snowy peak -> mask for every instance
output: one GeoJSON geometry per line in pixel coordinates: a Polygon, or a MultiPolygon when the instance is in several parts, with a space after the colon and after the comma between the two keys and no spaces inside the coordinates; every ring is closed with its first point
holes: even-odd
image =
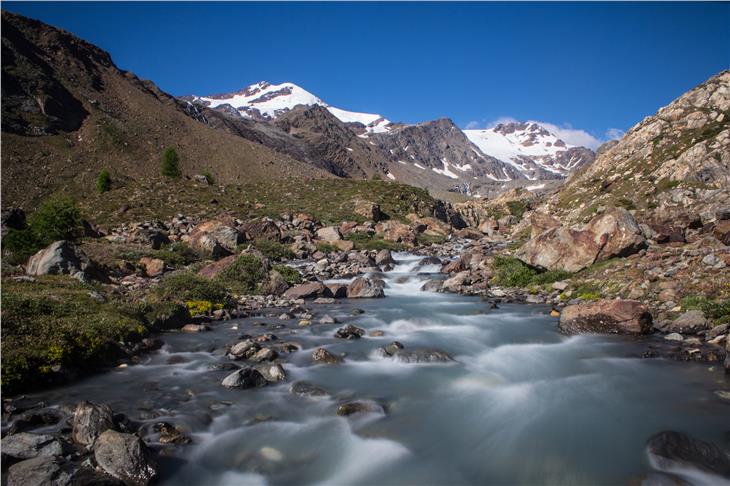
{"type": "Polygon", "coordinates": [[[592,161],[596,155],[589,149],[568,144],[537,122],[513,122],[500,124],[488,129],[480,130],[465,130],[464,132],[471,142],[475,145],[484,153],[511,165],[530,179],[547,178],[559,178],[567,176],[570,171],[592,161]]]}
{"type": "Polygon", "coordinates": [[[381,133],[389,130],[390,121],[378,114],[352,112],[331,106],[313,94],[295,84],[286,82],[274,86],[264,80],[236,92],[216,95],[193,97],[194,101],[215,109],[234,108],[242,117],[259,120],[270,121],[287,112],[299,105],[311,106],[318,105],[324,107],[337,118],[344,123],[362,124],[365,132],[374,133],[381,133]]]}

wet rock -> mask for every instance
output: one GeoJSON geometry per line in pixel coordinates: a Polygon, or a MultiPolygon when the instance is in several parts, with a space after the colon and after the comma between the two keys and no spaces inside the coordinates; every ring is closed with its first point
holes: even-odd
{"type": "Polygon", "coordinates": [[[204,332],[210,330],[210,329],[207,325],[203,324],[194,324],[190,323],[192,324],[187,324],[183,326],[180,330],[181,332],[188,333],[193,333],[204,332]]]}
{"type": "Polygon", "coordinates": [[[338,406],[337,411],[337,415],[342,416],[349,416],[360,413],[371,413],[384,414],[385,411],[383,406],[371,400],[360,400],[344,403],[338,406]]]}
{"type": "Polygon", "coordinates": [[[393,259],[391,251],[387,249],[383,249],[378,252],[375,257],[375,261],[376,265],[380,266],[387,265],[395,265],[395,260],[393,259]]]}
{"type": "Polygon", "coordinates": [[[329,364],[337,364],[341,361],[338,357],[334,355],[324,348],[318,348],[312,353],[312,358],[315,362],[319,362],[329,364]]]}
{"type": "Polygon", "coordinates": [[[3,455],[18,459],[28,459],[40,456],[50,456],[61,455],[63,452],[62,444],[52,435],[21,432],[16,434],[6,436],[0,443],[3,455]]]}
{"type": "Polygon", "coordinates": [[[602,300],[595,302],[566,306],[560,316],[559,327],[560,331],[570,334],[597,333],[644,334],[650,333],[652,329],[652,318],[646,306],[637,301],[618,299],[614,300],[602,300]]]}
{"type": "Polygon", "coordinates": [[[378,352],[381,356],[388,357],[395,355],[398,351],[403,349],[404,347],[399,341],[395,341],[385,346],[383,346],[377,349],[378,352]]]}
{"type": "Polygon", "coordinates": [[[424,291],[433,292],[438,292],[442,290],[443,281],[439,280],[428,280],[427,282],[422,285],[420,290],[424,291]]]}
{"type": "Polygon", "coordinates": [[[236,370],[240,368],[239,366],[234,363],[226,362],[220,363],[212,363],[208,366],[208,370],[213,371],[227,371],[236,370]]]}
{"type": "Polygon", "coordinates": [[[161,435],[158,440],[160,444],[169,445],[167,444],[180,445],[192,443],[192,438],[186,435],[180,427],[173,426],[172,424],[165,422],[161,422],[154,424],[153,429],[161,435]]]}
{"type": "Polygon", "coordinates": [[[105,431],[109,429],[114,429],[113,411],[108,405],[82,401],[76,405],[73,417],[72,428],[73,428],[72,435],[74,441],[79,444],[86,445],[92,445],[99,436],[105,431]]]}
{"type": "Polygon", "coordinates": [[[349,340],[358,339],[365,334],[364,330],[353,325],[349,324],[344,326],[336,331],[334,337],[349,340]]]}
{"type": "Polygon", "coordinates": [[[246,389],[266,386],[267,382],[266,378],[256,369],[249,367],[235,371],[223,379],[221,385],[228,389],[237,388],[246,389]]]}
{"type": "Polygon", "coordinates": [[[448,353],[439,350],[423,349],[417,349],[413,350],[399,350],[392,355],[396,360],[405,363],[425,363],[446,362],[453,361],[453,359],[448,353]]]}
{"type": "Polygon", "coordinates": [[[716,445],[693,438],[683,433],[671,431],[665,431],[654,435],[649,440],[647,444],[648,453],[653,462],[661,469],[692,468],[730,479],[730,456],[716,445]]]}
{"type": "Polygon", "coordinates": [[[288,378],[285,371],[281,364],[267,364],[265,365],[260,365],[255,368],[268,382],[272,382],[274,383],[284,381],[288,378]]]}
{"type": "Polygon", "coordinates": [[[727,324],[721,324],[711,328],[707,333],[705,337],[709,340],[714,339],[720,336],[728,333],[729,325],[727,324]]]}
{"type": "Polygon", "coordinates": [[[7,486],[33,486],[37,485],[50,486],[63,486],[70,485],[73,475],[73,469],[66,468],[62,467],[65,462],[61,459],[49,456],[41,456],[22,461],[10,466],[5,476],[7,477],[7,486]]]}
{"type": "Polygon", "coordinates": [[[456,273],[454,276],[453,276],[442,282],[441,290],[451,292],[457,292],[464,286],[469,284],[471,280],[470,279],[471,273],[467,270],[456,273]]]}
{"type": "Polygon", "coordinates": [[[696,333],[700,331],[705,330],[711,327],[711,322],[705,318],[704,313],[700,310],[692,310],[684,313],[668,324],[664,330],[673,333],[696,333]]]}
{"type": "Polygon", "coordinates": [[[385,297],[383,286],[380,282],[363,277],[358,277],[347,287],[347,298],[380,298],[385,297]]]}
{"type": "Polygon", "coordinates": [[[147,485],[157,474],[157,465],[153,454],[137,435],[121,433],[111,430],[107,430],[98,437],[94,447],[94,456],[97,463],[104,471],[112,476],[132,485],[147,485]]]}
{"type": "Polygon", "coordinates": [[[347,284],[342,284],[334,283],[332,284],[326,284],[329,291],[334,298],[347,298],[347,284]]]}
{"type": "Polygon", "coordinates": [[[259,362],[272,361],[278,358],[278,353],[274,350],[267,347],[263,347],[255,353],[250,359],[251,361],[261,363],[259,362]]]}
{"type": "Polygon", "coordinates": [[[683,336],[680,334],[675,332],[673,333],[667,334],[664,338],[665,340],[672,341],[683,341],[683,336]]]}
{"type": "Polygon", "coordinates": [[[438,258],[433,256],[429,256],[422,259],[418,262],[418,266],[435,265],[442,265],[442,261],[438,258]]]}
{"type": "Polygon", "coordinates": [[[385,332],[381,330],[373,330],[368,333],[368,335],[371,337],[381,337],[385,335],[385,332]]]}
{"type": "Polygon", "coordinates": [[[320,324],[327,324],[327,325],[331,324],[335,324],[339,321],[333,317],[328,314],[326,314],[320,318],[319,321],[320,324]]]}
{"type": "Polygon", "coordinates": [[[236,359],[249,359],[261,349],[260,345],[252,340],[248,339],[232,345],[227,354],[229,358],[236,359]]]}
{"type": "Polygon", "coordinates": [[[298,396],[324,396],[328,395],[325,390],[309,382],[305,381],[300,381],[293,383],[290,389],[291,393],[298,396]]]}
{"type": "Polygon", "coordinates": [[[292,300],[303,299],[307,299],[325,296],[330,296],[327,288],[321,282],[309,282],[305,283],[299,284],[288,289],[282,296],[286,299],[292,300]]]}

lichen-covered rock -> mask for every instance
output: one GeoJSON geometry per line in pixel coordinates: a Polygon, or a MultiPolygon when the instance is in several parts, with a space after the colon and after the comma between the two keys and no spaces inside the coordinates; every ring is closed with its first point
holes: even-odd
{"type": "Polygon", "coordinates": [[[570,334],[595,333],[644,334],[652,332],[652,317],[646,306],[637,301],[618,299],[614,300],[601,300],[595,302],[566,306],[560,314],[559,328],[562,332],[570,334]]]}
{"type": "Polygon", "coordinates": [[[317,348],[312,354],[312,358],[315,362],[319,362],[329,364],[336,364],[340,362],[340,359],[324,348],[317,348]]]}

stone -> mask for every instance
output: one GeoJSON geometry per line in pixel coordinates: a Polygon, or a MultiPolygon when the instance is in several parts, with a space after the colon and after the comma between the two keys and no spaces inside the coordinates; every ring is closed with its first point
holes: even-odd
{"type": "Polygon", "coordinates": [[[338,364],[341,360],[337,357],[324,348],[319,348],[314,351],[312,355],[312,359],[316,362],[328,364],[338,364]]]}
{"type": "Polygon", "coordinates": [[[383,239],[408,245],[413,245],[416,240],[416,236],[414,230],[409,226],[403,223],[396,221],[379,222],[376,226],[376,232],[383,235],[383,239]]]}
{"type": "Polygon", "coordinates": [[[281,273],[276,270],[271,270],[266,278],[259,286],[259,293],[263,295],[273,295],[278,296],[284,294],[290,286],[281,273]]]}
{"type": "Polygon", "coordinates": [[[569,334],[598,333],[641,334],[646,334],[652,332],[652,317],[646,306],[637,301],[616,299],[614,300],[601,300],[594,302],[566,306],[560,314],[559,327],[560,331],[569,334]]]}
{"type": "Polygon", "coordinates": [[[454,232],[454,236],[464,239],[475,240],[480,240],[483,236],[483,232],[477,229],[467,227],[462,229],[457,230],[454,232]]]}
{"type": "Polygon", "coordinates": [[[552,287],[554,290],[563,291],[567,289],[569,285],[567,282],[563,281],[557,281],[552,284],[552,287]]]}
{"type": "Polygon", "coordinates": [[[399,350],[393,353],[393,357],[398,361],[404,363],[427,363],[448,362],[453,361],[453,358],[447,353],[443,351],[430,349],[415,349],[413,350],[399,350]]]}
{"type": "Polygon", "coordinates": [[[299,381],[292,384],[290,388],[290,392],[295,395],[300,396],[316,397],[319,396],[326,396],[327,392],[323,389],[309,382],[303,381],[299,381]]]}
{"type": "Polygon", "coordinates": [[[218,258],[236,252],[237,246],[244,242],[244,237],[235,226],[233,221],[226,219],[219,220],[215,219],[203,222],[199,224],[192,230],[188,236],[188,241],[191,247],[204,253],[214,258],[218,258]]]}
{"type": "Polygon", "coordinates": [[[122,433],[111,430],[107,430],[99,436],[94,445],[94,457],[97,463],[104,471],[112,476],[132,485],[147,485],[158,474],[156,461],[152,453],[137,435],[122,433]]]}
{"type": "MultiPolygon", "coordinates": [[[[62,466],[62,461],[58,458],[50,456],[38,456],[12,465],[3,476],[7,477],[7,486],[65,486],[70,485],[73,477],[72,472],[67,471],[62,466]]],[[[93,482],[88,484],[98,484],[93,482]]]]}
{"type": "Polygon", "coordinates": [[[140,264],[144,269],[147,276],[152,278],[157,277],[163,274],[165,269],[165,262],[161,259],[146,257],[142,257],[139,261],[140,264]]]}
{"type": "Polygon", "coordinates": [[[383,286],[379,281],[375,281],[364,277],[357,277],[347,288],[347,298],[380,298],[385,297],[383,286]]]}
{"type": "Polygon", "coordinates": [[[388,357],[392,356],[398,352],[398,351],[403,349],[404,347],[400,342],[394,341],[387,345],[379,348],[377,350],[380,355],[384,357],[388,357]]]}
{"type": "Polygon", "coordinates": [[[713,474],[722,478],[730,478],[730,456],[717,445],[693,438],[686,434],[673,431],[664,431],[654,435],[648,440],[647,451],[653,463],[659,468],[664,470],[687,469],[694,469],[713,474]]]}
{"type": "Polygon", "coordinates": [[[282,296],[286,299],[292,300],[303,299],[310,299],[325,296],[330,296],[326,286],[319,282],[308,282],[296,285],[288,289],[282,296]]]}
{"type": "Polygon", "coordinates": [[[92,445],[95,441],[104,431],[115,428],[113,418],[113,411],[108,405],[102,404],[97,404],[87,401],[83,401],[78,403],[75,409],[72,422],[72,436],[74,441],[79,444],[86,445],[92,445]]]}
{"type": "Polygon", "coordinates": [[[471,275],[470,271],[466,270],[456,273],[455,275],[444,281],[441,284],[440,290],[452,292],[457,292],[464,286],[469,284],[471,275]]]}
{"type": "Polygon", "coordinates": [[[278,242],[281,240],[282,234],[280,228],[270,218],[256,218],[242,223],[240,228],[245,234],[248,240],[252,240],[263,239],[278,242]]]}
{"type": "Polygon", "coordinates": [[[237,388],[246,389],[261,387],[266,386],[267,380],[260,372],[253,368],[249,367],[237,370],[225,377],[221,383],[222,386],[229,389],[237,388]]]}
{"type": "Polygon", "coordinates": [[[706,337],[708,340],[717,338],[717,337],[722,335],[727,334],[730,327],[728,324],[721,324],[711,328],[707,333],[706,337]]]}
{"type": "Polygon", "coordinates": [[[335,324],[339,321],[333,317],[328,314],[326,314],[320,318],[319,321],[320,324],[330,325],[331,324],[335,324]]]}
{"type": "Polygon", "coordinates": [[[344,326],[336,331],[334,336],[337,338],[345,339],[349,340],[358,339],[365,334],[364,330],[353,325],[349,324],[344,326]]]}
{"type": "Polygon", "coordinates": [[[272,361],[278,358],[278,354],[273,348],[263,347],[257,351],[252,355],[249,359],[254,362],[259,362],[272,361]]]}
{"type": "Polygon", "coordinates": [[[665,329],[667,332],[690,333],[695,333],[711,328],[711,322],[707,319],[701,310],[690,310],[682,314],[674,320],[670,322],[665,329]]]}
{"type": "Polygon", "coordinates": [[[316,234],[318,239],[328,242],[332,242],[342,240],[342,236],[337,228],[333,226],[324,227],[317,230],[316,234]]]}
{"type": "Polygon", "coordinates": [[[674,341],[683,341],[683,337],[680,333],[672,332],[674,333],[667,334],[664,338],[665,340],[674,341]]]}
{"type": "Polygon", "coordinates": [[[395,265],[395,260],[393,259],[391,251],[387,249],[382,249],[377,253],[375,257],[375,261],[376,265],[380,266],[387,265],[395,265]]]}
{"type": "Polygon", "coordinates": [[[420,290],[430,292],[437,292],[441,291],[442,287],[443,281],[439,280],[428,280],[421,286],[420,290]]]}
{"type": "Polygon", "coordinates": [[[60,455],[64,452],[61,444],[56,438],[51,435],[45,434],[38,434],[23,432],[5,436],[0,443],[2,454],[18,459],[29,459],[41,456],[53,456],[60,455]]]}
{"type": "Polygon", "coordinates": [[[329,292],[333,298],[347,298],[347,285],[338,283],[332,283],[326,285],[329,292]]]}
{"type": "Polygon", "coordinates": [[[539,211],[534,211],[530,216],[531,238],[535,238],[542,233],[550,229],[560,227],[561,223],[557,219],[550,215],[539,211]]]}
{"type": "Polygon", "coordinates": [[[349,240],[336,240],[338,241],[334,241],[328,242],[337,248],[338,250],[348,252],[348,251],[352,251],[354,248],[354,242],[349,240]]]}
{"type": "Polygon", "coordinates": [[[371,201],[363,200],[355,200],[353,212],[356,214],[374,222],[378,222],[382,217],[380,206],[378,204],[371,201]]]}
{"type": "Polygon", "coordinates": [[[82,271],[85,267],[84,259],[88,260],[83,253],[78,250],[72,242],[61,240],[53,243],[30,257],[26,266],[26,273],[29,275],[47,275],[74,274],[82,271]]]}
{"type": "Polygon", "coordinates": [[[138,243],[149,246],[153,249],[158,250],[164,245],[169,244],[170,240],[166,232],[159,229],[154,228],[136,227],[130,234],[129,240],[134,243],[138,243]]]}
{"type": "Polygon", "coordinates": [[[495,235],[499,228],[499,226],[496,220],[492,218],[484,218],[479,224],[477,228],[480,232],[489,236],[495,235]]]}
{"type": "Polygon", "coordinates": [[[344,403],[338,406],[337,415],[342,416],[348,416],[360,413],[371,413],[384,414],[385,412],[383,406],[371,400],[358,400],[344,403]]]}
{"type": "Polygon", "coordinates": [[[214,278],[223,271],[228,268],[234,264],[238,257],[237,255],[230,255],[210,263],[204,266],[198,271],[198,275],[210,279],[214,278]]]}
{"type": "Polygon", "coordinates": [[[209,327],[204,324],[195,324],[191,323],[183,326],[180,330],[181,332],[188,333],[193,333],[204,332],[209,330],[209,327]]]}
{"type": "Polygon", "coordinates": [[[282,365],[277,363],[278,364],[272,364],[260,365],[255,368],[268,382],[278,382],[285,381],[287,377],[286,373],[282,365]]]}
{"type": "Polygon", "coordinates": [[[713,232],[712,233],[714,237],[725,245],[730,246],[730,219],[726,219],[718,221],[714,224],[713,232]]]}
{"type": "Polygon", "coordinates": [[[432,256],[428,256],[430,257],[425,257],[420,260],[419,259],[418,266],[420,267],[428,265],[437,265],[441,266],[443,262],[438,257],[432,256]]]}
{"type": "Polygon", "coordinates": [[[254,355],[260,349],[260,345],[250,339],[246,339],[235,344],[230,348],[228,352],[228,356],[234,359],[247,359],[254,355]]]}

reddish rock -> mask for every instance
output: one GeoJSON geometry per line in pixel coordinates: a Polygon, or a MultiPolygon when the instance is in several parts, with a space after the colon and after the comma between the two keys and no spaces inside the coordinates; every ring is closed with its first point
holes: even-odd
{"type": "Polygon", "coordinates": [[[141,257],[139,262],[145,270],[146,275],[153,278],[159,276],[163,274],[165,269],[165,264],[163,260],[155,258],[145,257],[141,257]]]}
{"type": "Polygon", "coordinates": [[[236,251],[238,245],[244,241],[243,235],[235,228],[234,223],[231,219],[225,218],[223,219],[210,220],[199,224],[193,229],[188,238],[190,246],[215,258],[223,256],[236,251]]]}
{"type": "Polygon", "coordinates": [[[535,238],[540,234],[550,229],[560,227],[561,223],[554,217],[545,213],[539,211],[535,211],[530,215],[531,233],[531,238],[535,238]]]}
{"type": "Polygon", "coordinates": [[[714,226],[713,232],[713,236],[724,244],[730,246],[730,220],[725,220],[717,221],[714,226]]]}
{"type": "Polygon", "coordinates": [[[318,348],[313,352],[312,357],[315,362],[320,362],[328,364],[336,364],[340,362],[340,359],[324,348],[318,348]]]}
{"type": "Polygon", "coordinates": [[[215,278],[218,274],[232,265],[237,259],[237,255],[230,255],[222,259],[211,263],[205,266],[198,271],[198,275],[202,276],[206,278],[211,279],[215,278]]]}
{"type": "Polygon", "coordinates": [[[359,277],[354,280],[347,288],[347,298],[381,298],[385,296],[382,284],[367,278],[359,277]]]}
{"type": "Polygon", "coordinates": [[[331,244],[337,248],[342,251],[350,251],[354,249],[354,243],[353,241],[345,240],[340,240],[336,241],[333,241],[329,243],[331,244]]]}
{"type": "Polygon", "coordinates": [[[637,301],[618,299],[614,300],[604,300],[588,303],[568,306],[563,309],[560,316],[559,329],[563,332],[569,334],[596,333],[641,334],[646,334],[652,332],[652,317],[646,306],[637,301]]]}
{"type": "Polygon", "coordinates": [[[343,284],[335,283],[326,285],[333,298],[343,298],[347,297],[347,285],[343,284]]]}
{"type": "Polygon", "coordinates": [[[249,240],[264,239],[279,242],[281,239],[281,231],[275,223],[271,219],[265,218],[257,218],[245,222],[241,225],[241,229],[245,232],[249,240]]]}
{"type": "Polygon", "coordinates": [[[328,288],[320,282],[308,282],[306,283],[298,284],[288,289],[283,295],[284,298],[293,300],[298,299],[308,299],[320,297],[330,297],[331,295],[328,288]]]}
{"type": "Polygon", "coordinates": [[[378,204],[371,201],[361,200],[356,200],[353,209],[354,213],[372,221],[377,222],[381,219],[382,215],[380,207],[378,204]]]}

